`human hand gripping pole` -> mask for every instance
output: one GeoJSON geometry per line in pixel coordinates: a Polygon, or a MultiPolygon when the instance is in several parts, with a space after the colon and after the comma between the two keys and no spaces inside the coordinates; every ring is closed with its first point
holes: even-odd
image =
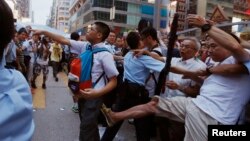
{"type": "Polygon", "coordinates": [[[172,53],[174,48],[176,39],[177,39],[177,35],[176,32],[177,34],[178,23],[178,19],[179,15],[176,13],[175,12],[174,18],[172,22],[170,33],[168,47],[167,57],[165,66],[161,72],[160,73],[158,80],[158,82],[155,89],[155,95],[160,95],[160,93],[165,91],[165,87],[166,77],[168,74],[170,70],[172,57],[172,53]]]}

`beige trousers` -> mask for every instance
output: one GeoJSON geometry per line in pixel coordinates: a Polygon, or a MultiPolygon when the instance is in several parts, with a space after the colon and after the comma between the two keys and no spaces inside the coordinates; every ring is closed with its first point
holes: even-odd
{"type": "Polygon", "coordinates": [[[167,98],[163,98],[156,96],[157,97],[154,97],[159,99],[158,105],[159,112],[155,115],[157,116],[161,116],[166,117],[173,120],[186,123],[185,124],[185,136],[184,141],[207,141],[208,131],[208,125],[217,125],[219,121],[217,121],[201,110],[192,102],[192,98],[180,97],[167,98]]]}

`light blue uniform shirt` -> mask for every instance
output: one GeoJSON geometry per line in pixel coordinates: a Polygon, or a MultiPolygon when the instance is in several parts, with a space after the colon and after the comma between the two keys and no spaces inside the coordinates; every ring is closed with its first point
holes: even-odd
{"type": "Polygon", "coordinates": [[[124,79],[127,79],[132,82],[137,83],[141,85],[145,85],[145,82],[149,75],[151,70],[155,72],[159,72],[164,68],[165,64],[163,62],[156,60],[149,56],[143,55],[139,57],[138,58],[134,57],[133,52],[129,52],[125,55],[124,60],[124,79]]]}
{"type": "Polygon", "coordinates": [[[3,141],[30,141],[32,137],[34,131],[34,127],[32,107],[32,97],[29,85],[21,73],[15,70],[11,69],[5,69],[4,66],[5,59],[2,59],[1,63],[0,64],[0,95],[0,140],[3,141]]]}

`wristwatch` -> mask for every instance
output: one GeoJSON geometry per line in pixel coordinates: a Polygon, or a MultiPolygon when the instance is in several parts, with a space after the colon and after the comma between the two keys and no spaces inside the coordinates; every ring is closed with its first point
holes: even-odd
{"type": "Polygon", "coordinates": [[[211,25],[207,23],[208,24],[205,24],[201,26],[201,30],[202,32],[206,32],[210,30],[212,26],[211,25]]]}
{"type": "Polygon", "coordinates": [[[207,74],[209,75],[213,74],[212,73],[209,67],[207,67],[206,70],[207,74]]]}

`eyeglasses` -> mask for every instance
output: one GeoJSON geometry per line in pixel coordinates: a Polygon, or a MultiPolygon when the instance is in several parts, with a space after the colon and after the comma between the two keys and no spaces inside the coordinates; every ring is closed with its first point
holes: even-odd
{"type": "Polygon", "coordinates": [[[180,47],[182,49],[190,49],[197,50],[195,48],[191,47],[188,45],[181,44],[180,47]]]}
{"type": "Polygon", "coordinates": [[[98,32],[94,27],[90,27],[89,29],[88,27],[88,31],[93,31],[98,32]]]}

